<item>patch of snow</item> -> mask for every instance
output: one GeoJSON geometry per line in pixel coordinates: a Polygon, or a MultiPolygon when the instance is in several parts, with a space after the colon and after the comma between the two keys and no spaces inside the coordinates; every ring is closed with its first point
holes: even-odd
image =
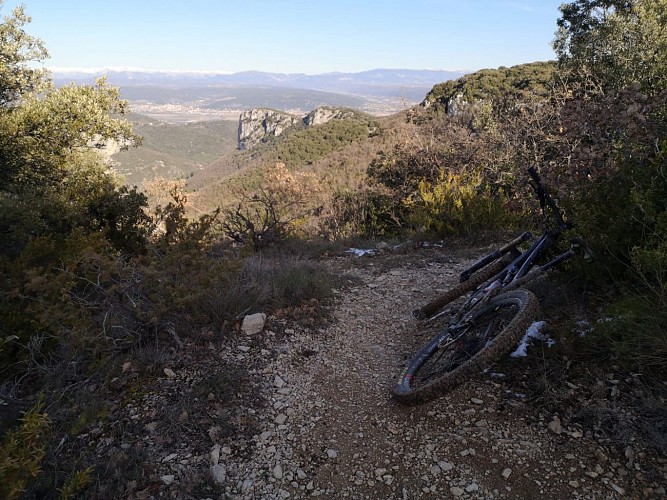
{"type": "Polygon", "coordinates": [[[347,250],[346,249],[346,253],[350,253],[358,257],[361,257],[367,255],[372,256],[377,254],[377,250],[375,249],[365,249],[351,248],[347,250]]]}
{"type": "Polygon", "coordinates": [[[515,351],[510,354],[511,357],[523,357],[527,356],[527,352],[528,344],[531,338],[546,341],[548,348],[555,344],[555,341],[540,331],[545,327],[546,323],[545,321],[538,321],[531,324],[525,333],[515,351]]]}

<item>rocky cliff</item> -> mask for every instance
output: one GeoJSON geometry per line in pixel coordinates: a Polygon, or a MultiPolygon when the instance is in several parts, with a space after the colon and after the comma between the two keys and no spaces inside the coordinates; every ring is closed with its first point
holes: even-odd
{"type": "Polygon", "coordinates": [[[303,118],[276,110],[261,108],[255,108],[244,112],[240,116],[238,130],[238,148],[242,150],[246,150],[272,137],[276,137],[280,135],[287,129],[295,126],[303,122],[303,118]]]}
{"type": "Polygon", "coordinates": [[[244,112],[240,115],[237,140],[239,149],[246,150],[258,144],[280,135],[288,129],[299,127],[308,127],[322,124],[335,119],[350,119],[359,113],[351,109],[326,106],[322,106],[303,116],[295,115],[280,111],[263,108],[255,108],[244,112]]]}

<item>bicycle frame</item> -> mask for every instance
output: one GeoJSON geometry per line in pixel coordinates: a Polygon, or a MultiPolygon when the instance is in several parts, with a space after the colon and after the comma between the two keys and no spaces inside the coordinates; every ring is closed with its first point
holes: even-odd
{"type": "MultiPolygon", "coordinates": [[[[555,202],[542,186],[541,179],[533,167],[527,170],[535,182],[534,187],[544,214],[547,206],[550,210],[551,214],[556,226],[547,230],[533,242],[530,248],[518,254],[514,260],[497,274],[488,280],[471,293],[457,314],[453,314],[450,320],[450,327],[461,326],[470,318],[479,304],[485,303],[500,292],[513,290],[536,278],[552,268],[575,255],[573,248],[559,255],[545,264],[534,269],[538,261],[556,242],[562,233],[573,227],[564,220],[561,212],[555,202]]],[[[469,268],[462,272],[460,278],[462,282],[467,280],[475,272],[483,268],[509,252],[518,252],[517,245],[532,238],[532,233],[526,231],[506,245],[486,256],[469,268]]]]}

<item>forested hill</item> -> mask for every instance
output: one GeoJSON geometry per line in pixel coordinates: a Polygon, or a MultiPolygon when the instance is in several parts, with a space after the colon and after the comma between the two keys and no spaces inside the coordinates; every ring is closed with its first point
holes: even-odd
{"type": "Polygon", "coordinates": [[[550,61],[548,62],[537,62],[509,67],[502,67],[495,69],[485,69],[464,76],[456,80],[451,80],[435,85],[431,91],[427,94],[423,102],[424,106],[441,106],[446,109],[457,99],[472,102],[478,100],[491,100],[498,104],[502,101],[531,97],[546,98],[552,94],[556,69],[556,62],[550,61]]]}

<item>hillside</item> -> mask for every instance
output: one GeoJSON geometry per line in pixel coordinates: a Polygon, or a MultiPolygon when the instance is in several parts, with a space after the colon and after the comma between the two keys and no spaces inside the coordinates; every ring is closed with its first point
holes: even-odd
{"type": "Polygon", "coordinates": [[[266,169],[282,162],[290,169],[294,171],[314,174],[323,185],[325,192],[330,194],[337,188],[357,189],[363,184],[368,164],[381,148],[391,148],[401,124],[401,119],[393,117],[374,117],[356,111],[352,117],[334,120],[307,128],[297,127],[288,130],[279,136],[245,151],[230,151],[205,167],[188,180],[187,188],[193,192],[192,200],[199,210],[209,210],[220,205],[227,205],[236,198],[231,193],[242,189],[251,189],[258,186],[266,169]]]}
{"type": "Polygon", "coordinates": [[[144,180],[159,177],[174,179],[190,177],[221,156],[236,148],[237,122],[219,120],[179,124],[170,124],[143,115],[133,114],[128,117],[135,132],[143,138],[142,146],[113,154],[114,169],[124,180],[127,184],[141,186],[144,180]]]}
{"type": "Polygon", "coordinates": [[[481,70],[462,77],[456,80],[451,80],[435,85],[428,93],[423,102],[424,107],[441,107],[446,110],[455,100],[469,102],[486,99],[493,101],[497,106],[501,106],[503,102],[514,99],[543,98],[548,96],[553,86],[553,80],[556,70],[556,64],[552,62],[536,62],[515,66],[481,70]]]}

